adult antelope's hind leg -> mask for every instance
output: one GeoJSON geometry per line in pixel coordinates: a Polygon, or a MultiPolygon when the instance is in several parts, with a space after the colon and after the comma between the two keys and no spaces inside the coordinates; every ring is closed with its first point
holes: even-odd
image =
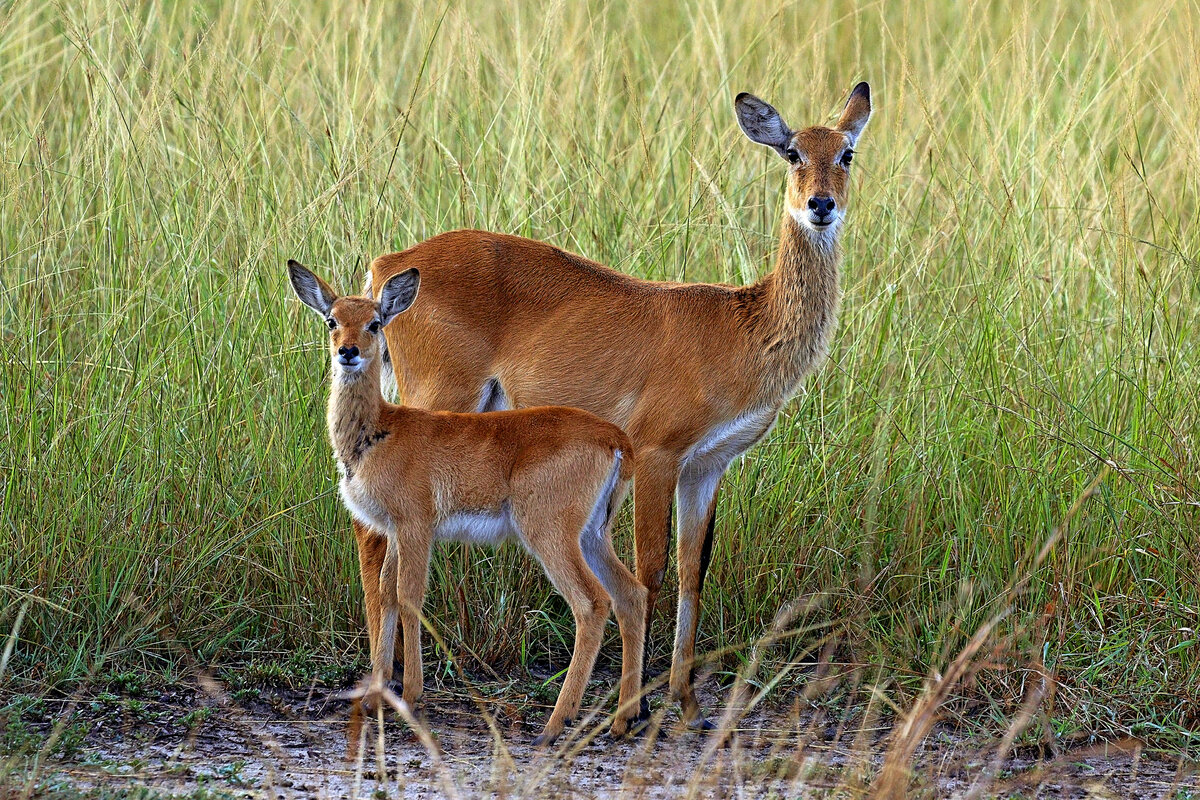
{"type": "MultiPolygon", "coordinates": [[[[671,504],[678,476],[678,457],[674,454],[652,449],[638,453],[635,464],[634,494],[635,532],[635,562],[637,578],[647,590],[644,632],[643,663],[648,656],[653,617],[658,597],[665,575],[671,527],[671,504]]],[[[643,696],[638,719],[649,719],[649,701],[643,696]]]]}
{"type": "Polygon", "coordinates": [[[708,730],[713,726],[704,717],[695,696],[693,686],[696,641],[702,587],[711,551],[715,521],[716,499],[723,470],[694,473],[685,469],[680,478],[677,495],[679,526],[677,547],[678,553],[679,594],[675,643],[672,661],[670,684],[671,696],[679,700],[682,717],[691,727],[708,730]]]}

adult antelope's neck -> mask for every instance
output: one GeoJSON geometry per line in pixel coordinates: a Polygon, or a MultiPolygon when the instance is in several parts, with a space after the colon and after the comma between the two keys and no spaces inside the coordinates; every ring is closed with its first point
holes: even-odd
{"type": "Polygon", "coordinates": [[[330,440],[339,462],[348,466],[356,464],[362,457],[368,448],[381,438],[379,419],[383,401],[380,389],[380,367],[377,359],[373,359],[361,374],[347,378],[335,370],[332,379],[327,415],[327,421],[330,440]]]}
{"type": "Polygon", "coordinates": [[[784,211],[775,269],[759,283],[761,309],[756,316],[761,343],[766,393],[781,400],[791,395],[804,375],[816,368],[825,357],[835,325],[840,293],[840,273],[841,251],[838,229],[825,234],[813,234],[784,211]]]}

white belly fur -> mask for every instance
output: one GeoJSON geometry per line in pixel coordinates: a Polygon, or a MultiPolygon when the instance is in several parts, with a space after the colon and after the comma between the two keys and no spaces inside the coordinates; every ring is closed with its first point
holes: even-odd
{"type": "Polygon", "coordinates": [[[509,506],[506,504],[496,511],[486,510],[456,511],[446,516],[435,525],[434,538],[438,541],[454,541],[477,545],[496,545],[519,534],[509,506]]]}
{"type": "Polygon", "coordinates": [[[714,426],[685,454],[681,465],[683,473],[706,474],[716,471],[723,472],[734,459],[744,453],[766,435],[773,425],[777,416],[777,410],[771,406],[747,412],[727,422],[714,426]]]}
{"type": "MultiPolygon", "coordinates": [[[[435,541],[453,541],[479,545],[499,544],[510,538],[519,536],[509,505],[506,503],[496,510],[455,511],[446,515],[435,524],[433,533],[435,541]]],[[[353,517],[380,535],[394,534],[397,530],[395,522],[386,511],[362,486],[358,480],[345,477],[339,483],[341,498],[353,517]]]]}
{"type": "MultiPolygon", "coordinates": [[[[699,530],[706,520],[717,486],[732,461],[744,453],[765,436],[773,425],[777,415],[776,409],[768,407],[751,411],[713,427],[686,453],[682,461],[676,496],[677,518],[680,532],[699,530]]],[[[680,627],[686,620],[684,615],[695,612],[682,605],[678,609],[680,627]]]]}

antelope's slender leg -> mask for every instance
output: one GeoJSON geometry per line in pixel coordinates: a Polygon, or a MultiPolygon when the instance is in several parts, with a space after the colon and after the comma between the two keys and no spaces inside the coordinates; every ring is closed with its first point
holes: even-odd
{"type": "MultiPolygon", "coordinates": [[[[637,453],[634,490],[636,576],[647,590],[644,632],[643,665],[649,651],[649,641],[657,599],[665,576],[671,527],[671,504],[678,476],[678,459],[675,454],[652,449],[637,453]]],[[[649,702],[643,697],[638,718],[649,718],[649,702]]]]}
{"type": "Polygon", "coordinates": [[[357,542],[361,581],[363,590],[370,655],[373,663],[377,649],[381,617],[379,586],[379,578],[386,549],[386,540],[384,535],[375,533],[357,519],[353,519],[353,528],[357,542]]]}
{"type": "Polygon", "coordinates": [[[413,707],[423,694],[423,667],[421,641],[421,614],[426,591],[432,542],[430,535],[418,530],[400,531],[401,562],[397,571],[398,584],[397,589],[403,648],[403,698],[413,707]]]}
{"type": "Polygon", "coordinates": [[[577,552],[567,557],[545,562],[546,574],[570,607],[575,620],[575,648],[571,652],[571,660],[553,711],[540,736],[534,740],[534,745],[550,744],[578,714],[583,698],[583,691],[587,686],[600,651],[600,644],[604,636],[604,624],[608,617],[608,595],[577,552]]]}
{"type": "Polygon", "coordinates": [[[615,519],[615,512],[621,505],[629,485],[618,482],[609,498],[598,498],[597,503],[608,503],[603,519],[593,519],[579,538],[581,552],[587,565],[606,591],[616,614],[622,642],[622,669],[617,710],[610,731],[613,736],[620,737],[629,731],[630,725],[639,715],[639,705],[642,683],[645,612],[647,590],[618,557],[612,543],[612,529],[615,519]]]}
{"type": "Polygon", "coordinates": [[[617,712],[610,730],[613,736],[623,736],[629,731],[630,723],[641,715],[639,707],[642,683],[645,613],[647,590],[619,560],[609,540],[607,544],[610,575],[615,576],[614,586],[607,586],[618,622],[622,643],[622,671],[617,712]]]}
{"type": "Polygon", "coordinates": [[[695,658],[695,645],[700,607],[700,595],[709,556],[715,519],[716,498],[723,470],[712,470],[698,474],[685,471],[679,481],[677,500],[679,512],[679,528],[677,546],[679,585],[675,644],[673,653],[670,683],[670,695],[679,700],[683,719],[695,727],[709,728],[694,695],[693,674],[695,658]]]}
{"type": "Polygon", "coordinates": [[[387,546],[381,569],[378,576],[380,605],[380,628],[378,636],[378,644],[372,656],[373,667],[372,688],[373,693],[381,691],[392,678],[399,614],[398,579],[399,555],[398,544],[394,536],[389,535],[386,540],[387,546]]]}

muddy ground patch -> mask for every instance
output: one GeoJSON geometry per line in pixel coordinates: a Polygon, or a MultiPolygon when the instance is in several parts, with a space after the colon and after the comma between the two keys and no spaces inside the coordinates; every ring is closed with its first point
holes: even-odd
{"type": "MultiPolygon", "coordinates": [[[[232,695],[202,681],[199,685],[143,693],[136,697],[105,691],[84,697],[34,700],[7,722],[5,745],[10,753],[4,779],[6,796],[219,797],[289,798],[312,797],[686,797],[868,797],[893,733],[890,723],[835,709],[795,703],[757,706],[728,727],[728,736],[683,730],[672,711],[660,710],[655,728],[639,738],[613,742],[605,733],[602,714],[583,719],[555,747],[541,751],[530,746],[548,711],[547,704],[518,693],[519,702],[455,688],[429,691],[420,714],[434,745],[397,719],[385,724],[382,745],[370,720],[355,737],[347,702],[328,690],[257,689],[232,695]],[[380,756],[386,765],[387,781],[376,778],[380,756]],[[355,738],[362,744],[358,758],[351,755],[355,738]]],[[[944,723],[918,748],[910,791],[913,797],[967,797],[977,782],[988,781],[979,797],[1028,798],[1192,798],[1200,796],[1193,764],[1135,742],[1081,743],[1055,753],[1025,743],[997,763],[993,759],[995,742],[944,723]]],[[[719,708],[719,698],[708,692],[706,707],[719,708]]]]}

